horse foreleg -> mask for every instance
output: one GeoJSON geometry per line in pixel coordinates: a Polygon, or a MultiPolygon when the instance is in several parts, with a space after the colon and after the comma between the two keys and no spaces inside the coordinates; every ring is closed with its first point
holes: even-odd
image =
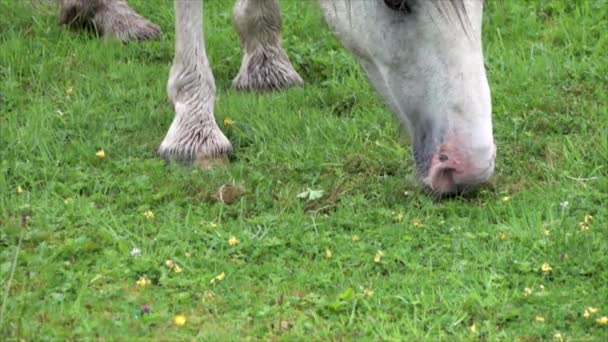
{"type": "Polygon", "coordinates": [[[277,0],[237,0],[233,12],[233,24],[240,38],[241,48],[243,52],[243,57],[240,71],[233,81],[233,86],[240,90],[270,90],[302,85],[304,81],[293,68],[285,51],[281,45],[281,33],[282,23],[279,5],[277,0]]]}
{"type": "Polygon", "coordinates": [[[223,159],[232,149],[231,144],[219,128],[213,115],[216,88],[212,71],[210,67],[205,48],[203,26],[203,11],[202,0],[175,0],[176,30],[175,53],[167,87],[168,95],[174,106],[175,116],[166,136],[158,151],[163,158],[191,161],[207,166],[214,161],[223,159]]]}
{"type": "Polygon", "coordinates": [[[59,0],[60,11],[59,16],[59,23],[73,27],[82,26],[92,26],[101,35],[114,37],[124,42],[132,40],[142,40],[155,38],[161,35],[161,30],[157,25],[147,20],[130,8],[126,0],[59,0]]]}

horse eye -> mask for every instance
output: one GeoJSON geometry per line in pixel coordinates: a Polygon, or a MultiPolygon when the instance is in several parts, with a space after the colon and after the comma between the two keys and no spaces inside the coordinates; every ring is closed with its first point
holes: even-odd
{"type": "Polygon", "coordinates": [[[412,8],[410,2],[412,0],[384,0],[385,5],[391,9],[397,11],[408,13],[412,13],[412,8]]]}

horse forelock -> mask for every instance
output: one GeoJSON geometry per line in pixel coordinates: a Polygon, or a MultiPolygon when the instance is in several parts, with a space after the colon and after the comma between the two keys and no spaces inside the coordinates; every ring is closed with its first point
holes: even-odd
{"type": "MultiPolygon", "coordinates": [[[[450,8],[456,16],[456,18],[465,32],[468,32],[468,28],[470,27],[471,23],[470,23],[465,4],[464,5],[464,0],[438,0],[433,2],[438,10],[443,16],[449,20],[451,16],[450,12],[450,8]]],[[[481,1],[483,4],[483,0],[478,0],[481,1]]]]}

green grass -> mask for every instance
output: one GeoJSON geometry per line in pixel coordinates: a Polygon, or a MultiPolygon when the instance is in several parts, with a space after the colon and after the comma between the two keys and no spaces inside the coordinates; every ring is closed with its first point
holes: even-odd
{"type": "Polygon", "coordinates": [[[551,340],[557,332],[567,340],[607,340],[608,327],[597,324],[595,318],[608,315],[608,57],[608,7],[604,0],[556,1],[486,1],[484,44],[493,94],[495,137],[498,146],[497,169],[491,183],[474,196],[435,201],[416,184],[408,142],[351,57],[330,34],[316,7],[304,1],[284,1],[284,45],[307,84],[304,88],[262,95],[235,93],[229,86],[240,65],[239,43],[231,27],[231,1],[207,1],[207,46],[218,86],[217,121],[230,117],[236,124],[224,130],[235,146],[235,156],[228,166],[204,172],[157,159],[154,153],[174,116],[164,90],[173,52],[173,10],[167,0],[131,1],[142,14],[161,25],[165,34],[160,41],[129,44],[97,39],[94,33],[69,31],[57,26],[56,9],[45,5],[35,10],[27,1],[0,1],[0,292],[4,313],[0,322],[0,336],[10,340],[164,339],[235,340],[244,337],[266,340],[551,340]],[[217,192],[225,184],[245,191],[229,205],[218,200],[217,192]],[[325,190],[323,198],[309,202],[296,196],[308,188],[325,190]],[[594,217],[587,231],[580,231],[579,224],[588,213],[594,217]],[[165,267],[165,260],[171,259],[184,270],[176,274],[165,267]],[[175,326],[171,320],[180,313],[188,318],[185,326],[175,326]],[[600,308],[589,320],[582,316],[587,306],[600,308]],[[140,289],[135,283],[143,275],[153,284],[140,289]],[[152,306],[149,315],[139,313],[143,304],[152,306]],[[103,161],[94,156],[99,148],[107,153],[103,161]],[[129,256],[135,246],[143,251],[139,257],[129,256]],[[384,253],[380,263],[373,262],[378,249],[384,253]],[[227,243],[232,235],[241,242],[234,247],[227,243]],[[553,267],[550,273],[541,272],[543,262],[553,267]],[[146,210],[154,211],[155,219],[144,218],[146,210]],[[223,271],[226,279],[209,283],[223,271]]]}

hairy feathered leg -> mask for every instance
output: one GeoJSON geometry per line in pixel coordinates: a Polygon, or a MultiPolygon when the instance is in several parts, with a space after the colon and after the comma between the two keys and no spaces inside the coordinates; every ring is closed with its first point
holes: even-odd
{"type": "Polygon", "coordinates": [[[91,27],[97,31],[101,36],[116,38],[124,42],[135,40],[144,40],[158,38],[162,33],[159,26],[147,20],[132,9],[128,4],[126,0],[59,0],[60,9],[59,18],[60,24],[78,28],[85,27],[91,27]]]}
{"type": "Polygon", "coordinates": [[[302,85],[303,81],[292,65],[285,51],[281,45],[281,35],[282,23],[279,5],[276,0],[238,0],[235,5],[233,15],[233,22],[240,39],[243,56],[240,71],[233,81],[233,86],[240,90],[272,90],[302,85]]]}

